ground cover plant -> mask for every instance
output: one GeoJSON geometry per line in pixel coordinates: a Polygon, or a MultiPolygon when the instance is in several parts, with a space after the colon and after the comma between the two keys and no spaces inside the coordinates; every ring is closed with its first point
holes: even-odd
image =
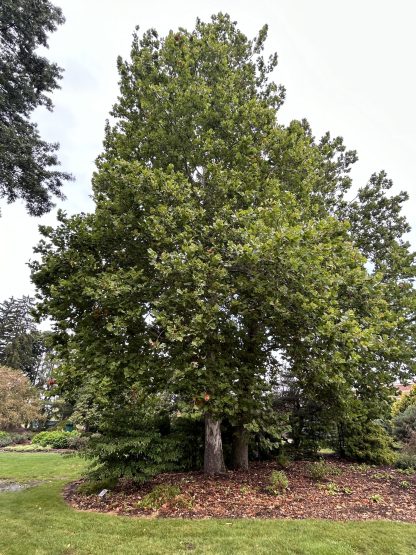
{"type": "Polygon", "coordinates": [[[85,466],[79,458],[69,458],[56,454],[22,454],[0,453],[0,479],[6,478],[29,481],[44,480],[48,482],[17,493],[0,493],[0,516],[3,531],[0,535],[0,554],[5,555],[20,555],[24,553],[67,555],[91,555],[98,553],[113,555],[115,547],[121,555],[134,555],[139,552],[143,555],[184,555],[192,552],[198,555],[232,555],[236,553],[268,555],[275,552],[284,555],[387,555],[411,555],[416,549],[415,525],[395,522],[337,522],[310,520],[294,521],[225,519],[215,520],[151,519],[134,519],[126,517],[75,511],[67,506],[61,496],[62,481],[76,478],[85,466]]]}

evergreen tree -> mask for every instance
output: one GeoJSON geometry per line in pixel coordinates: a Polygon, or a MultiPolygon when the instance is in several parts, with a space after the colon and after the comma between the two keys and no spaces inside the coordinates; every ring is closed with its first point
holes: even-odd
{"type": "Polygon", "coordinates": [[[0,364],[23,371],[34,385],[43,385],[51,370],[47,360],[50,349],[49,344],[49,333],[38,331],[32,313],[34,306],[34,300],[27,295],[19,299],[11,298],[0,303],[0,364]]]}
{"type": "Polygon", "coordinates": [[[377,373],[378,360],[402,358],[392,332],[402,315],[390,308],[384,283],[366,269],[366,259],[353,240],[348,223],[338,216],[338,206],[350,184],[348,170],[356,155],[345,151],[341,140],[325,137],[316,145],[307,122],[294,122],[287,127],[278,124],[277,114],[285,93],[268,78],[276,66],[276,55],[265,61],[262,52],[268,28],[263,28],[255,40],[248,40],[227,15],[218,14],[208,24],[198,20],[194,32],[181,29],[161,39],[154,29],[134,38],[130,61],[118,61],[121,94],[112,114],[116,123],[107,126],[104,147],[93,181],[95,213],[70,217],[60,212],[58,228],[42,227],[44,239],[37,249],[42,261],[32,263],[33,279],[40,293],[39,314],[54,318],[56,346],[65,365],[61,368],[60,385],[74,399],[82,395],[100,415],[130,404],[138,388],[154,395],[167,394],[175,397],[179,412],[205,418],[205,472],[216,473],[224,471],[221,422],[233,426],[235,467],[247,468],[249,434],[263,429],[271,407],[273,387],[281,381],[285,367],[307,395],[327,404],[326,418],[342,418],[352,410],[362,392],[370,388],[373,399],[395,379],[395,366],[386,365],[377,373]],[[375,371],[362,372],[363,363],[375,371]]]}
{"type": "Polygon", "coordinates": [[[51,110],[53,105],[48,94],[58,87],[58,81],[61,77],[61,69],[36,52],[39,46],[47,47],[47,34],[56,30],[57,26],[64,22],[61,10],[46,0],[2,0],[0,6],[0,197],[5,197],[9,203],[21,198],[25,201],[28,212],[32,215],[39,216],[52,209],[52,195],[62,198],[60,190],[63,182],[71,176],[54,168],[58,165],[56,153],[58,145],[48,143],[41,139],[36,124],[29,120],[32,113],[39,105],[51,110]]]}

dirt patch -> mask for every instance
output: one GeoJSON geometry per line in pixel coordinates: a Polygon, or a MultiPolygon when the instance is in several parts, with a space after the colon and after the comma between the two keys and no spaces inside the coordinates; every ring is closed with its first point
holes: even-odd
{"type": "Polygon", "coordinates": [[[11,492],[15,492],[23,490],[37,485],[42,482],[37,481],[35,482],[25,482],[27,483],[14,482],[6,480],[0,480],[0,494],[2,493],[11,492]]]}
{"type": "Polygon", "coordinates": [[[334,520],[355,520],[384,519],[409,522],[416,522],[416,475],[409,476],[389,467],[366,467],[345,462],[333,461],[329,463],[337,474],[320,481],[310,478],[309,462],[300,461],[292,463],[285,471],[289,481],[289,487],[284,494],[275,496],[267,491],[271,472],[280,469],[276,462],[252,463],[249,472],[231,471],[217,477],[208,477],[199,472],[161,474],[141,487],[125,480],[101,499],[97,494],[85,495],[77,492],[78,481],[68,485],[64,492],[64,497],[69,504],[78,509],[145,517],[204,518],[284,518],[295,519],[316,518],[334,520]],[[138,502],[158,484],[167,484],[179,486],[181,494],[155,511],[140,507],[138,502]]]}

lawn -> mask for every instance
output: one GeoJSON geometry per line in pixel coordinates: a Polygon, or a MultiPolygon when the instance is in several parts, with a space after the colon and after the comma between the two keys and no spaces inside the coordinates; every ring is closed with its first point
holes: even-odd
{"type": "Polygon", "coordinates": [[[0,479],[33,480],[48,480],[37,486],[20,492],[0,494],[0,555],[30,555],[91,554],[137,554],[144,555],[181,554],[232,555],[236,554],[327,555],[410,555],[416,552],[416,525],[385,522],[357,522],[342,523],[308,520],[301,521],[255,520],[185,520],[141,519],[100,514],[76,512],[65,505],[60,495],[60,491],[65,481],[73,478],[82,471],[83,462],[77,459],[64,457],[54,453],[0,453],[0,479]]]}

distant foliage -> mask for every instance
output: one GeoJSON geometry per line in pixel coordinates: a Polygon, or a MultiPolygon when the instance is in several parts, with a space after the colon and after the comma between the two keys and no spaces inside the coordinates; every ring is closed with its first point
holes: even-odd
{"type": "Polygon", "coordinates": [[[411,404],[403,412],[399,412],[397,416],[393,420],[393,433],[397,439],[406,443],[411,439],[412,435],[416,433],[416,404],[411,404]]]}
{"type": "Polygon", "coordinates": [[[50,352],[49,343],[50,332],[43,332],[38,330],[34,319],[33,312],[35,305],[35,300],[27,295],[20,298],[11,297],[0,303],[0,364],[13,368],[19,369],[27,375],[33,385],[40,386],[44,385],[52,369],[50,360],[48,356],[50,352]]]}
{"type": "Polygon", "coordinates": [[[37,390],[31,385],[29,380],[21,371],[3,366],[0,366],[0,429],[4,429],[19,428],[36,420],[40,417],[41,404],[37,390]]]}
{"type": "Polygon", "coordinates": [[[44,431],[35,435],[32,439],[32,443],[44,447],[48,446],[55,449],[65,449],[70,448],[73,443],[71,443],[71,440],[77,438],[79,435],[79,433],[75,431],[70,432],[60,431],[44,431]]]}
{"type": "Polygon", "coordinates": [[[392,407],[392,414],[396,417],[399,413],[403,413],[408,407],[412,405],[416,405],[416,384],[412,386],[412,387],[408,393],[402,393],[398,399],[394,403],[392,407]]]}
{"type": "Polygon", "coordinates": [[[380,465],[393,463],[395,457],[392,448],[392,439],[380,424],[373,422],[365,422],[357,420],[346,425],[344,429],[343,440],[342,453],[345,457],[362,462],[380,465]]]}

